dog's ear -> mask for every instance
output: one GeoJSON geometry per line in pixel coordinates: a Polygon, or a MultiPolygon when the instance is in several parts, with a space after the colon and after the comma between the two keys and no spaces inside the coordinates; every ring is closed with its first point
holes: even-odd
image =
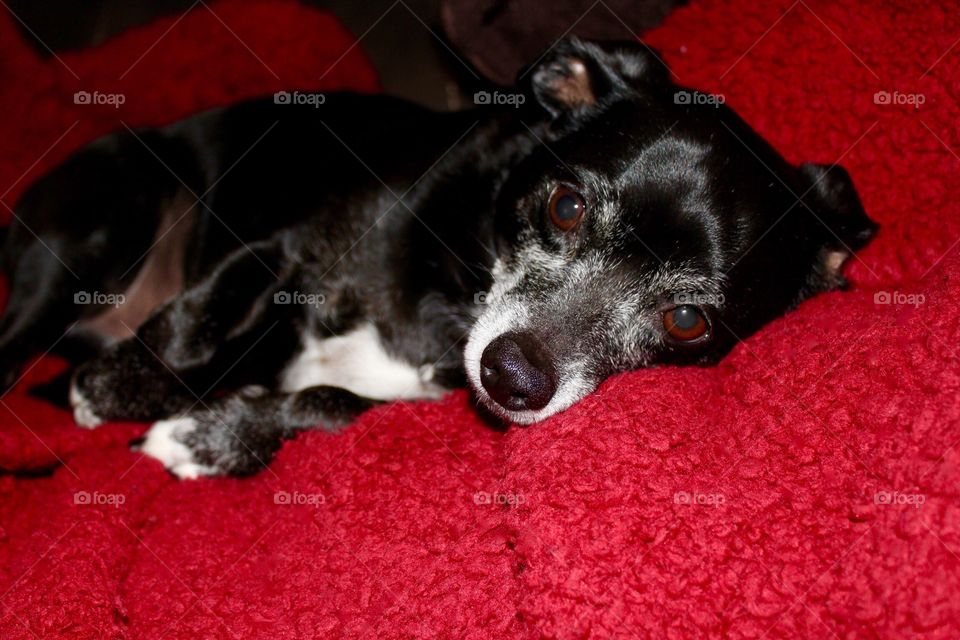
{"type": "Polygon", "coordinates": [[[805,163],[798,167],[808,183],[803,188],[809,192],[805,198],[827,229],[824,229],[826,240],[815,269],[828,288],[843,286],[845,282],[841,274],[841,268],[852,252],[861,249],[875,234],[879,226],[867,216],[848,172],[840,166],[805,163]]]}
{"type": "Polygon", "coordinates": [[[560,41],[531,66],[519,74],[522,82],[527,82],[538,102],[554,117],[570,112],[581,111],[630,89],[635,89],[643,85],[666,82],[668,73],[666,67],[656,52],[641,43],[633,41],[599,43],[584,41],[572,35],[560,41]]]}

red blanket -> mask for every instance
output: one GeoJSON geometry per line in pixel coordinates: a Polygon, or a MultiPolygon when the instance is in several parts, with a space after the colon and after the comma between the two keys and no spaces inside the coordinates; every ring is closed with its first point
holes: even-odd
{"type": "MultiPolygon", "coordinates": [[[[960,632],[960,451],[960,177],[960,44],[960,14],[932,3],[897,6],[872,1],[693,2],[650,36],[683,82],[720,93],[793,161],[840,162],[850,169],[868,210],[884,227],[874,243],[848,266],[854,290],[818,297],[738,346],[719,367],[647,370],[619,376],[574,408],[538,426],[494,431],[477,418],[464,391],[438,402],[390,405],[371,411],[339,435],[307,434],[284,446],[272,468],[251,479],[177,482],[156,463],[127,450],[143,425],[108,425],[91,433],[74,427],[69,416],[15,392],[0,403],[0,467],[13,472],[0,476],[0,637],[97,637],[469,637],[957,637],[960,632]]],[[[197,109],[287,87],[374,89],[370,69],[342,29],[324,16],[294,4],[241,1],[217,4],[125,34],[101,47],[40,62],[13,34],[11,16],[0,10],[0,186],[9,205],[31,179],[91,137],[118,126],[164,122],[197,109]],[[73,91],[124,92],[121,108],[73,105],[73,91]]],[[[47,358],[31,369],[24,384],[48,377],[58,365],[47,358]]]]}

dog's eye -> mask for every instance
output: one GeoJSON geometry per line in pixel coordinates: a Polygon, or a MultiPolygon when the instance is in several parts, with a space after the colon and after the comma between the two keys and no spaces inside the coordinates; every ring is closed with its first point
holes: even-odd
{"type": "Polygon", "coordinates": [[[558,187],[551,197],[548,207],[550,219],[555,226],[564,231],[568,231],[574,228],[583,216],[585,209],[585,203],[581,195],[566,187],[558,187]]]}
{"type": "Polygon", "coordinates": [[[709,327],[701,311],[693,305],[681,305],[666,311],[663,316],[664,327],[670,337],[680,342],[693,342],[706,334],[709,327]]]}

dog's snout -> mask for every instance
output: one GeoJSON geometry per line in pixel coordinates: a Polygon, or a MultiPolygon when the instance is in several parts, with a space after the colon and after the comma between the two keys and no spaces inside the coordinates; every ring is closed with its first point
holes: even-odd
{"type": "Polygon", "coordinates": [[[485,348],[481,357],[481,383],[489,395],[499,404],[509,410],[539,410],[548,404],[556,389],[556,373],[550,356],[541,342],[529,333],[511,332],[498,337],[485,348]]]}

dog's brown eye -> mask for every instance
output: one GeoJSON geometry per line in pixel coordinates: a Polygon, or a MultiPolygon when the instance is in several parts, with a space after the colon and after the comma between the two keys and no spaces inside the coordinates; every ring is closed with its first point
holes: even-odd
{"type": "Polygon", "coordinates": [[[693,305],[682,305],[666,311],[663,316],[664,328],[673,339],[682,342],[690,342],[698,339],[705,335],[709,327],[701,311],[693,305]]]}
{"type": "Polygon", "coordinates": [[[558,187],[550,199],[548,208],[551,221],[555,226],[564,231],[568,231],[574,228],[583,216],[585,209],[584,199],[577,193],[565,187],[558,187]]]}

